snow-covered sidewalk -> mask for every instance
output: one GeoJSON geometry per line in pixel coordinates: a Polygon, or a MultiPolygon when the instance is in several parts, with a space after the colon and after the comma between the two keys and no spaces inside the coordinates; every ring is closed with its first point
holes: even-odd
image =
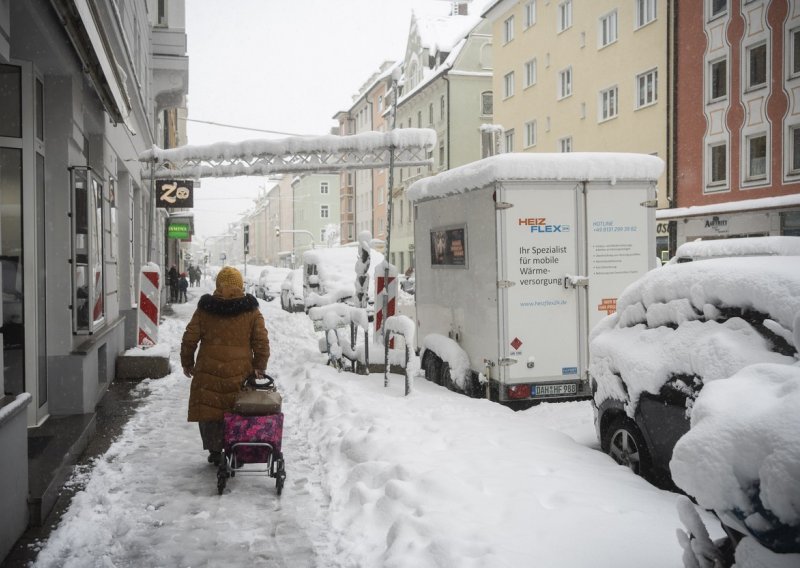
{"type": "Polygon", "coordinates": [[[288,479],[282,497],[277,498],[273,478],[238,476],[230,480],[223,496],[217,496],[215,469],[206,462],[196,425],[185,421],[190,380],[183,377],[178,360],[179,341],[202,289],[191,288],[189,303],[173,306],[176,313],[161,326],[161,342],[170,343],[174,373],[162,379],[144,381],[139,388],[148,395],[119,438],[88,475],[85,489],[77,494],[59,526],[43,546],[35,565],[45,567],[267,566],[406,567],[495,567],[680,566],[682,552],[674,533],[681,526],[675,504],[679,496],[656,489],[597,450],[589,402],[543,405],[518,414],[488,401],[470,399],[419,379],[411,396],[403,397],[403,379],[397,375],[385,390],[382,376],[363,377],[327,368],[308,317],[281,311],[278,302],[261,303],[270,335],[272,353],[268,369],[284,396],[284,450],[288,479]]]}

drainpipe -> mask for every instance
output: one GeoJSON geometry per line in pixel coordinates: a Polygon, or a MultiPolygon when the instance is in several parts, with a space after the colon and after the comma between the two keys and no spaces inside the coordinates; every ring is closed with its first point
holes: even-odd
{"type": "Polygon", "coordinates": [[[446,157],[446,165],[445,170],[450,170],[451,146],[450,142],[451,138],[451,116],[450,81],[448,76],[445,73],[442,77],[446,84],[446,157]]]}

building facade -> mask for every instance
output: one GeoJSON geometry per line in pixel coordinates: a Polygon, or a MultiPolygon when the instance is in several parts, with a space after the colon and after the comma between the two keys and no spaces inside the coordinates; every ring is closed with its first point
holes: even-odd
{"type": "MultiPolygon", "coordinates": [[[[506,152],[546,152],[601,151],[634,152],[657,155],[669,163],[671,158],[668,124],[669,95],[669,60],[668,39],[670,18],[668,1],[644,0],[627,1],[611,0],[581,1],[498,0],[483,15],[491,22],[494,51],[494,76],[493,81],[495,122],[503,127],[502,146],[506,152]]],[[[667,170],[658,183],[658,206],[665,209],[673,203],[667,170]]],[[[660,229],[659,249],[668,249],[666,226],[660,229]]]]}
{"type": "Polygon", "coordinates": [[[678,244],[699,238],[707,239],[765,235],[800,235],[800,3],[790,0],[705,0],[701,2],[677,0],[675,38],[675,137],[676,141],[675,168],[676,204],[672,210],[659,212],[660,220],[673,222],[678,244]]]}
{"type": "Polygon", "coordinates": [[[426,19],[413,16],[402,66],[402,86],[397,103],[396,128],[430,128],[436,130],[438,146],[432,153],[433,167],[408,167],[395,169],[392,196],[390,262],[403,272],[414,266],[413,204],[405,198],[405,190],[417,179],[477,160],[482,157],[484,139],[482,126],[492,124],[492,40],[489,26],[469,2],[456,2],[450,15],[426,19]]]}
{"type": "Polygon", "coordinates": [[[302,253],[316,247],[327,246],[327,239],[329,230],[339,231],[339,186],[340,178],[339,174],[321,174],[316,173],[297,176],[292,179],[293,201],[293,223],[294,231],[291,235],[293,241],[292,248],[296,262],[302,262],[302,253]]]}
{"type": "Polygon", "coordinates": [[[0,526],[0,557],[4,556],[27,525],[41,522],[55,503],[53,484],[69,471],[32,472],[28,483],[28,444],[36,444],[31,460],[53,450],[48,441],[67,430],[66,424],[79,423],[90,429],[95,407],[113,379],[116,356],[136,343],[136,309],[139,268],[149,260],[164,266],[166,212],[156,211],[149,181],[143,179],[138,154],[163,140],[179,140],[175,108],[184,108],[189,84],[183,0],[121,3],[104,0],[55,0],[51,2],[0,2],[0,220],[3,299],[3,369],[1,373],[0,452],[3,456],[0,504],[5,519],[0,526]]]}

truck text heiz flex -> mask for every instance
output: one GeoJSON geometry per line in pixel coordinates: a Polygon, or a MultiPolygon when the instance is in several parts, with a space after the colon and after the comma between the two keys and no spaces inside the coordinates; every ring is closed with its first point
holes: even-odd
{"type": "Polygon", "coordinates": [[[581,397],[590,395],[587,372],[589,330],[603,317],[615,311],[617,297],[627,285],[655,266],[655,228],[656,182],[665,167],[661,158],[647,155],[618,153],[566,153],[558,154],[504,154],[481,160],[416,182],[408,189],[408,197],[415,202],[416,300],[418,335],[426,378],[475,395],[488,394],[499,402],[581,397]]]}

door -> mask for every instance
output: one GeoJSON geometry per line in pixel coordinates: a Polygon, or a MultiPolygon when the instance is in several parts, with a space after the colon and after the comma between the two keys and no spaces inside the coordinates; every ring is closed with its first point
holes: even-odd
{"type": "Polygon", "coordinates": [[[0,64],[0,255],[2,290],[3,379],[4,392],[15,395],[28,391],[34,401],[28,408],[28,425],[36,425],[48,416],[48,393],[46,355],[45,259],[44,184],[45,177],[44,124],[44,84],[31,63],[0,64]]]}
{"type": "Polygon", "coordinates": [[[578,196],[575,183],[543,182],[538,185],[506,182],[498,190],[499,258],[501,320],[500,327],[501,376],[506,383],[565,381],[578,380],[581,361],[579,313],[581,306],[578,289],[565,285],[566,276],[580,274],[578,196]]]}

